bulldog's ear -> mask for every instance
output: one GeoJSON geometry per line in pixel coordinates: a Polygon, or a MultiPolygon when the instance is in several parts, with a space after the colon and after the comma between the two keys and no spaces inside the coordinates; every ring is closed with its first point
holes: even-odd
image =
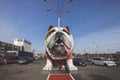
{"type": "Polygon", "coordinates": [[[48,29],[48,31],[54,27],[52,26],[51,24],[48,29]]]}
{"type": "Polygon", "coordinates": [[[65,27],[69,32],[70,30],[68,26],[65,27]]]}

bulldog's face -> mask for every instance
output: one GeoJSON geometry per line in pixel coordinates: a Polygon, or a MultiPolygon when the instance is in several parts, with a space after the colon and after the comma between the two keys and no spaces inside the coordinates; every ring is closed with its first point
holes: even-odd
{"type": "Polygon", "coordinates": [[[45,43],[46,49],[49,55],[50,56],[54,59],[62,59],[67,58],[68,55],[66,50],[71,51],[72,51],[73,47],[73,38],[69,30],[68,26],[64,27],[59,27],[61,28],[57,27],[50,26],[48,30],[48,32],[45,38],[45,43]]]}

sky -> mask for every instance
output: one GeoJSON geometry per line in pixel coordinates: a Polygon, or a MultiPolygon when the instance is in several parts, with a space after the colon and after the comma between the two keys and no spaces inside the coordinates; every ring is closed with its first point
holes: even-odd
{"type": "MultiPolygon", "coordinates": [[[[119,6],[120,1],[118,0],[73,0],[73,2],[69,3],[64,7],[64,11],[61,15],[61,27],[68,26],[69,26],[71,32],[74,38],[74,52],[77,53],[83,53],[88,52],[92,53],[97,51],[102,52],[113,52],[120,51],[120,4],[119,6]],[[68,9],[72,10],[71,11],[71,13],[64,12],[68,9]]],[[[13,39],[16,38],[22,39],[23,38],[31,42],[32,44],[32,49],[34,49],[38,52],[44,52],[45,50],[44,42],[44,38],[47,32],[49,25],[57,26],[57,14],[52,10],[58,8],[57,3],[58,0],[48,0],[51,2],[47,3],[43,1],[45,0],[0,0],[0,41],[9,42],[9,43],[13,43],[13,39]],[[49,12],[46,11],[47,8],[51,8],[51,11],[49,12]]],[[[62,6],[68,0],[60,0],[60,11],[62,6]]]]}

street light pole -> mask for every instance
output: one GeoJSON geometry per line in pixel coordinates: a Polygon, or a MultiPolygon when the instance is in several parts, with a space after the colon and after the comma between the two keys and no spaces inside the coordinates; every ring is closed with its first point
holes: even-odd
{"type": "MultiPolygon", "coordinates": [[[[64,11],[64,7],[69,3],[73,1],[71,0],[67,0],[67,2],[62,5],[61,10],[60,7],[60,0],[58,0],[57,6],[58,5],[57,9],[53,9],[52,7],[52,9],[48,8],[47,11],[52,11],[57,13],[58,21],[58,27],[61,27],[61,15],[64,11]]],[[[49,0],[44,0],[45,2],[49,2],[49,0]]],[[[70,10],[65,10],[69,13],[70,13],[70,10]]],[[[53,8],[53,4],[51,2],[51,4],[53,8]]]]}

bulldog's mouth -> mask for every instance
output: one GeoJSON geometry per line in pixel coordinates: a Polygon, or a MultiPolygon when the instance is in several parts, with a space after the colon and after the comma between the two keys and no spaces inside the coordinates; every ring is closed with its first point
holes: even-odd
{"type": "Polygon", "coordinates": [[[53,46],[51,47],[53,48],[48,48],[50,53],[50,56],[54,58],[55,59],[63,59],[67,58],[68,54],[69,55],[68,51],[70,51],[70,48],[66,45],[64,41],[60,39],[56,40],[53,46]]]}

